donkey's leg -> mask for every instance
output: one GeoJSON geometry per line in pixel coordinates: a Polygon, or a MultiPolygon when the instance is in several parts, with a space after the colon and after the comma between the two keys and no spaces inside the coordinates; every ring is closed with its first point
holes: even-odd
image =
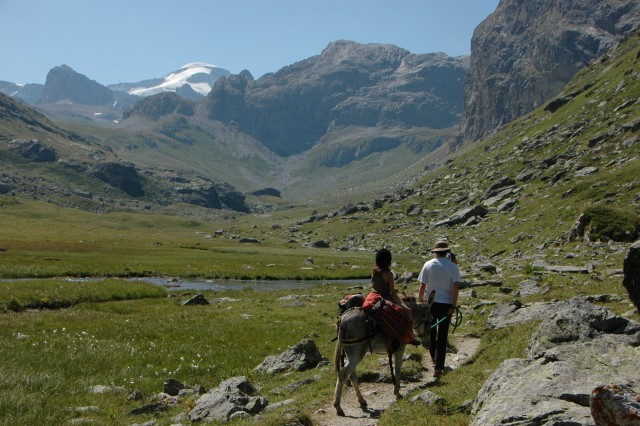
{"type": "Polygon", "coordinates": [[[367,401],[364,398],[359,388],[359,383],[356,370],[350,375],[351,383],[352,385],[356,394],[360,407],[364,410],[368,405],[367,401]]]}
{"type": "Polygon", "coordinates": [[[361,408],[364,410],[368,405],[367,401],[364,398],[359,388],[359,381],[357,375],[356,368],[367,352],[368,343],[364,343],[361,345],[353,347],[352,357],[354,357],[349,360],[353,359],[353,364],[354,368],[350,376],[351,383],[353,387],[358,401],[361,408]]]}
{"type": "Polygon", "coordinates": [[[334,393],[334,397],[333,406],[335,407],[337,415],[340,416],[344,416],[345,414],[340,404],[341,396],[342,395],[343,383],[340,377],[340,373],[338,373],[338,376],[334,393]]]}
{"type": "Polygon", "coordinates": [[[366,349],[361,349],[360,346],[351,346],[345,349],[347,357],[347,362],[343,368],[338,373],[334,397],[334,406],[338,415],[343,416],[345,415],[340,404],[343,387],[347,380],[350,380],[356,394],[359,404],[363,409],[368,405],[362,395],[359,388],[359,384],[356,372],[356,368],[366,352],[366,349]]]}
{"type": "Polygon", "coordinates": [[[395,360],[394,371],[395,378],[394,383],[394,394],[398,400],[403,398],[400,392],[400,387],[401,383],[400,379],[401,373],[401,369],[403,361],[403,356],[405,348],[405,344],[400,344],[399,348],[394,354],[394,362],[395,360]]]}
{"type": "Polygon", "coordinates": [[[336,409],[337,415],[344,416],[345,414],[341,407],[340,403],[342,395],[343,386],[352,375],[354,373],[357,362],[355,362],[355,357],[353,353],[353,347],[345,348],[347,361],[343,368],[338,371],[337,376],[336,385],[334,395],[334,400],[333,405],[336,409]]]}

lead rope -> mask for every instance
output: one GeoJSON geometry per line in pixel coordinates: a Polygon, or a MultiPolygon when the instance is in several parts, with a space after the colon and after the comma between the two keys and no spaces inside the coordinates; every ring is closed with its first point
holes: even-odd
{"type": "MultiPolygon", "coordinates": [[[[460,309],[459,306],[456,306],[455,313],[455,318],[452,322],[451,320],[451,325],[453,325],[453,329],[451,333],[455,333],[455,330],[461,325],[462,321],[462,314],[460,309]]],[[[432,329],[445,320],[449,318],[448,316],[443,316],[445,317],[440,318],[437,322],[429,327],[432,329]]]]}

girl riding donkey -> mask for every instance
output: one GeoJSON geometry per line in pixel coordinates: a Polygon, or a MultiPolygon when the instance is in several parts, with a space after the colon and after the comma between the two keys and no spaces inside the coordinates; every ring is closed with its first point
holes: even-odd
{"type": "Polygon", "coordinates": [[[366,298],[360,309],[360,303],[355,302],[349,306],[341,306],[341,313],[337,328],[337,341],[334,357],[334,365],[338,376],[334,396],[334,406],[338,415],[345,416],[340,403],[344,384],[349,380],[352,384],[361,408],[365,411],[367,404],[360,391],[356,368],[367,352],[388,354],[395,394],[396,398],[401,398],[400,387],[400,377],[405,343],[421,344],[427,349],[430,345],[430,329],[432,322],[430,307],[435,293],[430,293],[428,303],[422,303],[413,298],[406,299],[406,303],[397,296],[391,271],[391,253],[384,248],[376,253],[376,267],[372,274],[372,291],[366,298]],[[371,331],[370,317],[374,317],[381,332],[371,331]],[[347,357],[347,362],[343,364],[343,356],[347,357]],[[414,331],[421,341],[414,338],[414,331]]]}
{"type": "Polygon", "coordinates": [[[363,303],[363,310],[373,316],[391,340],[388,345],[400,343],[418,346],[422,343],[414,337],[413,330],[412,311],[400,298],[395,287],[393,274],[390,270],[392,259],[391,252],[385,248],[377,251],[375,259],[376,266],[373,270],[371,280],[372,290],[363,303]],[[387,307],[380,310],[381,305],[387,307]]]}

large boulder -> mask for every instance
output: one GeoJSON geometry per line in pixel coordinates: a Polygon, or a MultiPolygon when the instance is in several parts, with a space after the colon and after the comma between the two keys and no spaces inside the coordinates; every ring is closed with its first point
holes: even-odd
{"type": "Polygon", "coordinates": [[[609,385],[597,386],[592,392],[590,399],[590,403],[591,413],[597,425],[634,426],[640,425],[640,395],[630,390],[627,386],[609,385]]]}
{"type": "Polygon", "coordinates": [[[290,371],[304,371],[316,367],[323,358],[313,339],[304,339],[277,356],[267,356],[262,363],[253,370],[260,372],[272,373],[290,371]]]}
{"type": "MultiPolygon", "coordinates": [[[[564,424],[579,425],[594,425],[590,407],[590,397],[595,385],[607,383],[623,383],[636,392],[640,389],[640,377],[637,373],[637,367],[640,363],[640,324],[615,315],[606,308],[593,305],[581,298],[575,298],[570,301],[546,304],[538,304],[537,317],[544,320],[529,342],[528,358],[504,361],[485,383],[479,392],[473,407],[471,424],[478,426],[496,425],[547,426],[564,424]]],[[[510,316],[522,309],[511,305],[509,309],[504,309],[504,316],[510,316]]]]}
{"type": "Polygon", "coordinates": [[[220,383],[218,387],[200,396],[193,409],[189,414],[189,417],[192,422],[211,422],[215,421],[226,422],[233,419],[252,416],[262,411],[268,404],[268,400],[261,396],[256,396],[257,391],[254,385],[245,377],[234,377],[220,383]]]}
{"type": "Polygon", "coordinates": [[[36,162],[53,162],[57,160],[57,155],[55,149],[49,146],[48,146],[37,140],[26,140],[20,142],[20,152],[23,156],[32,160],[36,162]]]}
{"type": "Polygon", "coordinates": [[[106,162],[96,164],[93,169],[92,175],[102,180],[108,184],[122,190],[130,195],[135,197],[144,195],[144,191],[141,184],[137,170],[133,164],[125,163],[106,162]]]}
{"type": "Polygon", "coordinates": [[[640,310],[640,240],[632,244],[624,261],[624,273],[623,286],[627,289],[630,298],[636,307],[636,308],[640,310]]]}

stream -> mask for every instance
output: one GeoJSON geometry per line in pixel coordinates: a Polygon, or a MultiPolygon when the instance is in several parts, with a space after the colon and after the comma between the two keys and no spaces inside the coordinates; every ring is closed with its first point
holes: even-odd
{"type": "Polygon", "coordinates": [[[369,285],[370,281],[366,279],[321,280],[250,280],[228,279],[179,279],[163,277],[147,277],[143,278],[132,278],[128,281],[142,281],[165,287],[170,291],[190,290],[203,291],[216,291],[235,290],[252,289],[256,291],[294,290],[317,287],[318,286],[332,284],[342,284],[350,286],[362,286],[365,288],[369,285]]]}

